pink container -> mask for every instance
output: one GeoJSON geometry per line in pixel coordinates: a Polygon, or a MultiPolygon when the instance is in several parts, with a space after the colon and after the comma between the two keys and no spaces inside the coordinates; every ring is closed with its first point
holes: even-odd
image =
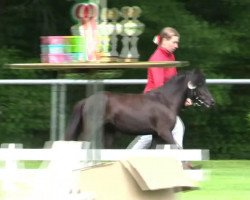
{"type": "Polygon", "coordinates": [[[44,63],[65,63],[72,62],[72,59],[70,55],[68,54],[41,54],[41,62],[44,63]]]}
{"type": "Polygon", "coordinates": [[[40,39],[41,40],[41,44],[46,45],[53,44],[57,45],[64,44],[64,36],[41,36],[40,39]]]}

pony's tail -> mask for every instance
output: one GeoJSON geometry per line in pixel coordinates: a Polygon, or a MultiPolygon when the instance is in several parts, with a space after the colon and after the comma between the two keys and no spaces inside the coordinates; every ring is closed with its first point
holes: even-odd
{"type": "Polygon", "coordinates": [[[65,140],[68,141],[75,141],[77,140],[80,133],[82,129],[83,125],[82,114],[85,103],[85,100],[80,100],[74,107],[73,112],[71,116],[70,121],[67,127],[65,135],[65,140]]]}

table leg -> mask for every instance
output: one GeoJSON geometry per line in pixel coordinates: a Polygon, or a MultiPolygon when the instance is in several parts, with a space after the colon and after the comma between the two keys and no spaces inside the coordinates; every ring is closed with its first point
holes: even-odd
{"type": "Polygon", "coordinates": [[[58,85],[56,84],[52,85],[51,86],[51,111],[50,128],[50,141],[56,141],[57,139],[57,111],[58,105],[57,107],[58,97],[58,85]]]}
{"type": "MultiPolygon", "coordinates": [[[[85,129],[89,131],[90,131],[91,138],[91,142],[90,147],[88,154],[88,161],[90,161],[94,164],[96,164],[100,162],[101,158],[100,149],[104,147],[102,145],[103,137],[103,129],[102,122],[100,122],[100,119],[102,119],[102,115],[104,115],[104,102],[100,99],[96,99],[92,99],[92,101],[93,105],[97,105],[93,108],[91,115],[86,117],[84,120],[85,120],[84,124],[89,127],[85,129]]],[[[91,84],[87,85],[87,95],[85,96],[89,96],[103,90],[103,83],[96,81],[91,84]]]]}
{"type": "Polygon", "coordinates": [[[51,86],[51,111],[50,130],[50,140],[53,141],[60,140],[64,140],[65,128],[65,117],[66,97],[66,85],[62,84],[58,85],[59,84],[55,84],[51,86]]]}
{"type": "Polygon", "coordinates": [[[58,104],[59,110],[59,114],[58,112],[59,116],[58,115],[59,119],[58,124],[59,125],[58,136],[58,140],[64,140],[65,132],[65,123],[66,119],[65,115],[66,99],[67,86],[63,84],[59,85],[59,106],[58,104]]]}

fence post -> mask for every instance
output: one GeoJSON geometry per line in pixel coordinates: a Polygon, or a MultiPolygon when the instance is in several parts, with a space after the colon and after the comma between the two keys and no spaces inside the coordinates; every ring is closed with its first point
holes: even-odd
{"type": "Polygon", "coordinates": [[[16,176],[16,173],[15,173],[18,168],[18,164],[17,161],[14,156],[13,152],[14,152],[16,148],[21,148],[23,147],[22,144],[8,143],[3,143],[2,145],[1,143],[1,148],[7,148],[9,152],[9,154],[6,160],[5,161],[5,177],[3,180],[3,191],[4,191],[8,194],[13,193],[11,192],[15,191],[15,187],[14,180],[16,176]]]}

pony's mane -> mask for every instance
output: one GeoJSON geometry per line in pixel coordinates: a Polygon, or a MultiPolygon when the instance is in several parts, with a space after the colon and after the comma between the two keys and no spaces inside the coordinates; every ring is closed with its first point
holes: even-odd
{"type": "Polygon", "coordinates": [[[163,89],[165,92],[169,92],[172,91],[173,87],[174,84],[179,83],[179,82],[185,80],[183,79],[188,79],[192,77],[193,77],[194,72],[196,74],[198,73],[199,75],[197,83],[202,85],[203,84],[205,83],[205,78],[203,74],[198,70],[187,70],[189,71],[184,71],[180,72],[176,75],[172,77],[169,81],[162,86],[153,90],[150,91],[149,94],[154,96],[158,96],[158,94],[163,92],[163,89]]]}
{"type": "Polygon", "coordinates": [[[162,86],[153,90],[151,90],[151,91],[146,94],[148,94],[152,97],[155,97],[159,99],[161,95],[161,94],[165,93],[165,92],[169,92],[173,89],[173,85],[181,80],[185,79],[186,77],[189,73],[188,71],[184,72],[181,72],[174,76],[166,83],[162,86]],[[162,91],[164,90],[164,92],[162,91]]]}
{"type": "Polygon", "coordinates": [[[168,82],[163,85],[164,86],[170,84],[168,83],[176,82],[176,81],[181,79],[186,78],[186,76],[191,72],[189,71],[184,71],[186,72],[181,72],[171,78],[168,82]]]}
{"type": "Polygon", "coordinates": [[[201,73],[201,71],[196,69],[195,70],[183,71],[179,73],[175,76],[174,76],[166,83],[161,87],[170,87],[168,86],[172,84],[172,82],[178,82],[178,80],[182,80],[184,78],[188,78],[188,79],[195,76],[193,75],[196,74],[197,80],[197,84],[203,85],[204,84],[206,79],[205,80],[205,76],[201,73]]]}

